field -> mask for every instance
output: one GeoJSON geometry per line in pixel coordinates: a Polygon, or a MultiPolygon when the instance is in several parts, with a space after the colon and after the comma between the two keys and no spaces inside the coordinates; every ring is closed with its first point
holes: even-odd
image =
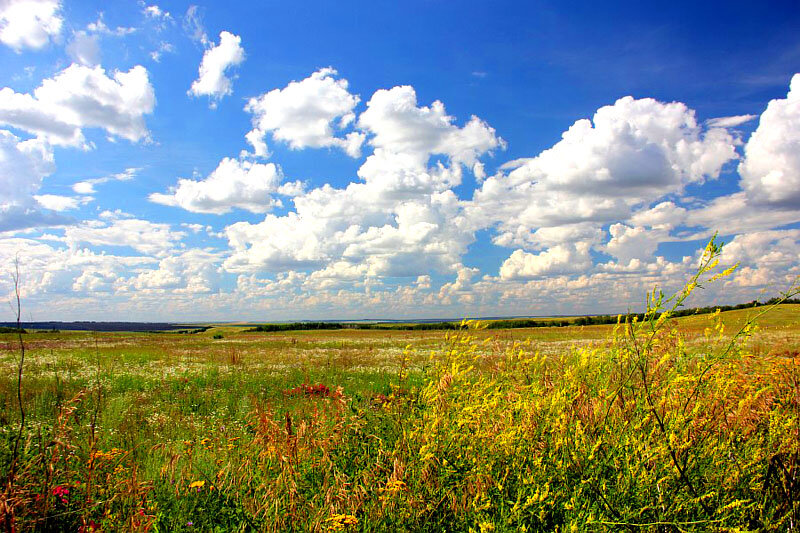
{"type": "Polygon", "coordinates": [[[21,433],[17,383],[19,344],[16,334],[0,334],[0,473],[6,481],[0,511],[6,530],[119,531],[383,531],[794,530],[800,517],[800,354],[800,305],[778,305],[751,325],[756,309],[671,319],[654,313],[641,322],[603,326],[490,330],[473,323],[467,331],[337,331],[245,332],[243,327],[215,327],[199,334],[147,333],[32,332],[24,335],[25,357],[22,393],[25,421],[21,433]]]}

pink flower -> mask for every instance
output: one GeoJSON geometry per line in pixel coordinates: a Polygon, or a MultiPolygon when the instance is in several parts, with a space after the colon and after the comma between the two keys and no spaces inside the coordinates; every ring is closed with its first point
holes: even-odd
{"type": "Polygon", "coordinates": [[[66,505],[68,502],[67,498],[69,494],[69,488],[65,486],[60,485],[53,488],[52,493],[55,496],[59,498],[62,504],[66,505]]]}

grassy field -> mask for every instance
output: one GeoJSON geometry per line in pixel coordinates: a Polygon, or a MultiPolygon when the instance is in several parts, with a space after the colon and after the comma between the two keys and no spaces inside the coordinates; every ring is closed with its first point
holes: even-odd
{"type": "Polygon", "coordinates": [[[756,329],[748,322],[761,308],[673,319],[652,317],[641,323],[601,326],[490,330],[475,325],[468,331],[294,331],[286,333],[253,333],[236,326],[216,327],[199,334],[30,333],[23,336],[26,352],[22,398],[26,421],[21,434],[17,389],[18,338],[11,334],[0,335],[0,475],[6,480],[0,511],[6,530],[128,531],[383,531],[794,530],[800,517],[800,353],[800,305],[780,305],[761,318],[756,329]]]}

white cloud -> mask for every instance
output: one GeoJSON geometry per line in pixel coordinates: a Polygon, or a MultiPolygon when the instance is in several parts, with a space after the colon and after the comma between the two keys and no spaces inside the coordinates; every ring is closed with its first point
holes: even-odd
{"type": "Polygon", "coordinates": [[[668,238],[669,232],[661,229],[649,229],[640,226],[632,227],[620,223],[610,225],[609,230],[612,239],[603,247],[604,251],[613,256],[623,265],[628,265],[633,260],[644,262],[652,260],[659,244],[668,238]]]}
{"type": "Polygon", "coordinates": [[[220,254],[198,249],[193,249],[160,259],[157,269],[146,270],[131,278],[124,284],[125,290],[131,290],[137,293],[146,292],[162,293],[166,291],[177,294],[193,294],[208,293],[218,287],[220,278],[219,269],[220,254]]]}
{"type": "Polygon", "coordinates": [[[706,123],[709,127],[731,128],[739,126],[757,118],[757,115],[745,114],[747,115],[741,115],[722,117],[715,118],[707,120],[706,123]]]}
{"type": "Polygon", "coordinates": [[[745,155],[739,166],[742,188],[755,203],[762,203],[785,207],[800,208],[800,74],[794,74],[786,99],[775,99],[770,102],[760,118],[759,124],[745,146],[745,155]]]}
{"type": "Polygon", "coordinates": [[[36,226],[64,224],[68,220],[41,211],[33,196],[39,189],[44,178],[54,171],[53,154],[47,145],[36,140],[22,141],[10,132],[5,130],[0,130],[0,232],[36,226]]]}
{"type": "MultiPolygon", "coordinates": [[[[779,269],[799,265],[800,255],[800,228],[790,230],[782,230],[762,231],[739,234],[730,242],[723,247],[723,253],[719,263],[725,265],[731,265],[738,262],[743,265],[762,268],[779,269]]],[[[777,277],[773,280],[778,281],[777,277]]]]}
{"type": "Polygon", "coordinates": [[[358,118],[358,126],[372,135],[368,142],[376,148],[417,157],[426,160],[430,154],[445,154],[454,162],[472,166],[479,155],[505,145],[504,141],[496,136],[495,130],[473,115],[465,126],[460,128],[453,124],[454,118],[447,115],[443,102],[435,101],[428,107],[418,107],[416,93],[412,86],[399,86],[388,90],[378,90],[367,104],[367,110],[358,118]]]}
{"type": "Polygon", "coordinates": [[[153,4],[155,5],[144,6],[143,13],[148,17],[156,19],[167,19],[171,18],[170,12],[163,10],[160,6],[153,4]]]}
{"type": "Polygon", "coordinates": [[[19,52],[24,48],[40,49],[44,47],[50,42],[58,39],[63,24],[63,20],[60,14],[61,8],[60,0],[1,0],[0,5],[0,41],[19,52]]]}
{"type": "Polygon", "coordinates": [[[800,221],[800,213],[795,209],[777,206],[771,207],[758,204],[754,205],[746,192],[741,191],[730,195],[715,198],[706,205],[686,212],[686,223],[691,226],[699,226],[708,229],[691,236],[695,238],[705,238],[715,231],[725,234],[731,234],[763,230],[800,221]]]}
{"type": "Polygon", "coordinates": [[[72,185],[73,191],[79,194],[93,194],[96,192],[95,185],[102,184],[111,181],[128,181],[134,179],[135,177],[142,168],[130,167],[121,172],[98,178],[89,179],[78,182],[72,185]]]}
{"type": "Polygon", "coordinates": [[[152,60],[158,63],[161,59],[164,53],[175,53],[175,47],[170,42],[162,41],[157,49],[151,52],[150,56],[152,60]]]}
{"type": "Polygon", "coordinates": [[[93,68],[74,64],[59,72],[55,77],[47,79],[31,94],[15,92],[7,87],[0,90],[0,123],[24,130],[52,144],[74,146],[87,146],[81,128],[95,127],[104,129],[110,135],[136,141],[147,139],[149,134],[144,121],[144,115],[152,112],[155,105],[155,95],[146,70],[143,66],[135,66],[127,72],[115,71],[112,78],[107,76],[104,69],[98,66],[93,68]]]}
{"type": "Polygon", "coordinates": [[[687,209],[681,207],[670,201],[663,201],[651,208],[641,210],[633,215],[630,220],[635,226],[647,226],[671,229],[683,223],[686,219],[687,213],[687,209]]]}
{"type": "MultiPolygon", "coordinates": [[[[577,121],[552,148],[536,156],[506,162],[495,176],[487,176],[483,158],[505,144],[490,126],[475,116],[462,121],[448,115],[440,102],[420,105],[412,87],[397,87],[375,93],[359,118],[356,114],[358,99],[332,70],[324,70],[292,100],[288,87],[267,93],[280,95],[284,117],[262,130],[257,112],[247,140],[259,155],[267,155],[267,136],[296,148],[316,146],[371,150],[349,185],[313,187],[300,181],[283,183],[279,166],[226,157],[208,176],[179,180],[167,194],[151,194],[151,200],[199,213],[224,213],[236,208],[265,214],[260,223],[236,222],[220,231],[204,223],[161,224],[117,212],[103,212],[95,219],[52,230],[34,240],[31,228],[68,222],[47,209],[73,209],[88,198],[40,194],[42,181],[52,170],[53,125],[21,127],[37,137],[26,141],[0,129],[0,233],[0,261],[19,251],[30,261],[29,303],[51,317],[89,308],[100,316],[216,318],[234,313],[239,318],[389,317],[610,312],[639,309],[642,293],[656,284],[668,291],[679,286],[694,269],[700,250],[690,250],[676,262],[657,256],[659,243],[706,238],[716,226],[734,239],[725,247],[724,265],[741,260],[740,270],[726,281],[725,303],[750,300],[765,288],[782,288],[789,277],[800,274],[800,230],[773,228],[798,222],[798,207],[784,196],[771,201],[761,180],[742,177],[742,191],[709,200],[707,187],[691,187],[693,198],[683,195],[685,188],[716,178],[725,163],[735,160],[739,134],[725,131],[742,123],[746,116],[716,118],[701,124],[684,104],[626,98],[599,110],[592,121],[577,121]],[[486,228],[494,232],[494,244],[511,248],[498,272],[484,275],[470,264],[469,247],[486,228]],[[481,182],[472,200],[457,197],[465,168],[481,182]],[[190,243],[226,238],[228,249],[187,248],[190,243]],[[292,197],[286,215],[267,213],[282,195],[292,197]],[[341,96],[340,107],[317,104],[332,94],[341,96]],[[303,116],[321,120],[314,128],[303,129],[303,116]],[[598,263],[597,252],[611,255],[608,261],[598,263]],[[226,288],[236,273],[236,289],[226,288]]],[[[787,145],[772,145],[770,168],[791,168],[792,110],[787,97],[762,115],[762,132],[777,127],[787,145]]],[[[72,186],[77,195],[91,195],[104,181],[133,178],[136,168],[118,174],[80,180],[72,186]]],[[[82,127],[61,118],[67,141],[80,134],[80,141],[61,143],[83,146],[82,127]]],[[[5,104],[19,99],[38,110],[38,95],[12,94],[5,104]]],[[[22,117],[0,106],[0,120],[22,122],[22,117]]],[[[745,155],[758,161],[758,137],[754,136],[745,155]]],[[[712,291],[702,291],[690,305],[712,302],[712,291]]],[[[0,278],[0,292],[9,286],[0,278]]]]}
{"type": "Polygon", "coordinates": [[[538,254],[527,253],[522,250],[515,250],[507,260],[501,265],[500,272],[501,279],[512,280],[528,279],[559,274],[583,272],[589,270],[592,264],[589,254],[589,246],[584,243],[573,245],[559,244],[538,254]]]}
{"type": "Polygon", "coordinates": [[[82,65],[91,67],[100,63],[100,50],[97,36],[88,34],[84,31],[78,31],[74,33],[72,41],[67,45],[67,52],[72,59],[82,65]]]}
{"type": "Polygon", "coordinates": [[[103,19],[103,14],[101,11],[96,21],[87,25],[87,31],[98,34],[121,37],[137,32],[136,28],[118,26],[113,30],[106,25],[103,19]]]}
{"type": "MultiPolygon", "coordinates": [[[[100,291],[107,292],[113,290],[116,282],[132,268],[139,268],[157,261],[151,258],[131,256],[123,257],[107,254],[98,254],[87,249],[75,248],[57,248],[31,239],[9,238],[0,240],[0,263],[9,264],[18,256],[25,275],[23,285],[24,295],[29,302],[38,295],[42,295],[40,312],[48,314],[41,319],[49,319],[53,308],[58,306],[62,300],[78,297],[86,298],[84,291],[100,291]],[[53,294],[59,294],[60,298],[53,298],[53,294]]],[[[0,281],[0,290],[8,290],[7,280],[4,276],[0,281]]],[[[92,300],[97,305],[102,305],[102,301],[92,300]]]]}
{"type": "MultiPolygon", "coordinates": [[[[473,168],[479,157],[503,144],[491,127],[473,116],[464,127],[457,126],[438,101],[430,107],[418,107],[413,89],[409,87],[377,92],[356,124],[372,137],[371,144],[376,147],[357,172],[363,182],[350,183],[346,188],[319,187],[294,197],[295,211],[281,217],[268,215],[261,224],[237,223],[225,228],[233,254],[223,263],[227,269],[236,272],[282,271],[289,269],[319,269],[328,277],[358,271],[373,279],[384,277],[418,277],[431,271],[455,272],[474,237],[474,229],[464,217],[462,204],[451,189],[461,183],[462,164],[473,168]],[[433,154],[446,156],[449,161],[428,165],[433,154]],[[393,134],[392,128],[402,129],[402,134],[393,134]]],[[[291,118],[266,124],[274,137],[294,143],[295,147],[341,145],[346,139],[333,136],[333,125],[355,123],[351,113],[358,100],[346,91],[346,85],[333,78],[334,71],[325,69],[307,79],[266,95],[259,102],[282,102],[281,109],[293,109],[291,118]],[[331,95],[338,105],[322,106],[310,103],[312,115],[319,127],[311,133],[299,119],[303,115],[295,104],[313,100],[312,95],[331,95]]],[[[264,127],[264,122],[256,122],[255,128],[264,127]]]]}
{"type": "Polygon", "coordinates": [[[138,252],[149,255],[160,256],[166,256],[184,236],[184,232],[172,230],[168,224],[159,223],[133,218],[121,218],[116,215],[111,214],[104,220],[89,221],[79,225],[65,228],[65,241],[71,249],[78,249],[82,243],[96,246],[129,247],[138,252]]]}
{"type": "Polygon", "coordinates": [[[228,158],[224,158],[213,172],[204,180],[179,179],[177,185],[168,194],[154,193],[149,196],[150,200],[157,203],[180,207],[189,211],[201,213],[224,214],[235,208],[243,209],[256,213],[266,213],[279,203],[272,196],[281,192],[280,185],[282,175],[279,167],[272,163],[262,164],[228,158]]]}
{"type": "Polygon", "coordinates": [[[58,195],[45,194],[43,195],[35,195],[33,196],[36,201],[45,208],[55,211],[73,210],[78,208],[81,203],[84,203],[84,198],[70,197],[58,195]]]}
{"type": "Polygon", "coordinates": [[[191,39],[202,44],[203,46],[207,46],[209,42],[202,20],[202,9],[195,5],[190,5],[183,19],[183,29],[191,39]]]}
{"type": "Polygon", "coordinates": [[[537,250],[554,246],[558,244],[582,242],[592,244],[599,244],[603,238],[604,233],[598,225],[591,222],[580,222],[578,223],[541,227],[533,231],[524,226],[520,226],[514,231],[507,231],[497,234],[493,241],[496,245],[508,247],[519,246],[524,248],[537,250]]]}
{"type": "Polygon", "coordinates": [[[354,110],[359,101],[359,97],[348,92],[348,82],[344,79],[336,79],[337,71],[332,68],[323,68],[300,81],[293,81],[282,89],[275,89],[249,100],[244,110],[253,114],[253,129],[245,137],[253,147],[257,156],[266,156],[268,151],[263,137],[269,132],[275,140],[288,143],[292,149],[335,147],[341,148],[352,157],[359,157],[364,134],[351,132],[341,137],[335,135],[334,129],[342,129],[352,124],[355,119],[354,110]]]}
{"type": "Polygon", "coordinates": [[[226,31],[221,31],[219,44],[206,50],[201,61],[198,79],[193,82],[189,91],[189,95],[200,96],[206,95],[212,98],[212,108],[216,101],[232,93],[232,82],[226,71],[242,62],[245,57],[244,50],[241,46],[241,37],[226,31]]]}
{"type": "Polygon", "coordinates": [[[637,100],[626,97],[597,111],[592,121],[585,119],[576,121],[555,145],[534,158],[514,162],[515,169],[507,175],[499,174],[486,179],[474,195],[474,204],[469,208],[470,216],[478,228],[498,224],[498,244],[525,244],[526,234],[542,227],[554,227],[584,222],[598,225],[627,219],[633,206],[651,202],[667,194],[680,193],[685,185],[717,177],[724,163],[735,158],[736,139],[723,129],[715,127],[704,132],[697,124],[694,112],[681,103],[662,103],[652,99],[637,100]]]}
{"type": "Polygon", "coordinates": [[[54,171],[53,160],[53,155],[46,145],[36,141],[22,141],[10,132],[5,130],[0,130],[0,201],[2,205],[19,204],[30,198],[40,187],[42,179],[54,171]]]}
{"type": "Polygon", "coordinates": [[[310,224],[291,211],[288,215],[280,217],[270,214],[260,223],[252,224],[245,222],[238,222],[224,228],[233,254],[223,263],[227,271],[241,273],[259,271],[282,271],[317,266],[321,267],[329,258],[325,248],[334,243],[339,234],[325,235],[321,223],[310,224]],[[327,242],[323,241],[327,237],[332,239],[327,242]]]}

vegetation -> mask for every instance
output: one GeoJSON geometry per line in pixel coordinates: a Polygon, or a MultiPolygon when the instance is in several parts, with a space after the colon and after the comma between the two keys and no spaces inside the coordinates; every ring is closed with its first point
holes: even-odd
{"type": "MultiPolygon", "coordinates": [[[[369,323],[335,322],[302,322],[262,324],[246,330],[246,332],[275,332],[317,330],[357,329],[364,330],[398,330],[411,331],[444,330],[451,331],[468,329],[464,323],[448,321],[439,322],[409,323],[391,323],[387,322],[369,323]]],[[[609,315],[591,315],[576,317],[534,319],[524,318],[490,320],[483,323],[483,327],[490,329],[505,329],[578,326],[614,324],[621,320],[644,320],[645,313],[637,314],[609,315]]],[[[676,309],[669,314],[672,318],[694,315],[769,306],[779,302],[783,304],[800,304],[800,299],[784,298],[773,298],[765,302],[754,301],[742,304],[682,309],[676,309]]]]}
{"type": "Polygon", "coordinates": [[[766,307],[675,319],[676,311],[698,286],[730,272],[712,274],[719,249],[711,242],[697,276],[671,298],[652,292],[646,313],[609,325],[505,331],[465,322],[454,331],[346,330],[281,331],[243,334],[242,328],[214,328],[203,334],[181,336],[71,333],[25,339],[27,354],[22,399],[27,417],[19,425],[14,334],[0,337],[9,347],[0,362],[0,474],[6,482],[0,503],[0,519],[8,530],[118,531],[431,531],[792,530],[800,518],[800,326],[800,308],[776,302],[766,307]],[[18,453],[14,451],[18,427],[25,429],[18,453]],[[759,330],[755,321],[767,311],[759,330]]]}

